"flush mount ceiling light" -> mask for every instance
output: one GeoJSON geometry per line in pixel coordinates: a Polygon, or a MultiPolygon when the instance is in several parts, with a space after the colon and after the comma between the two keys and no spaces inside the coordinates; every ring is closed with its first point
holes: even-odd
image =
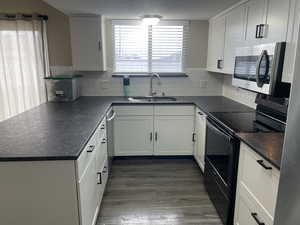
{"type": "Polygon", "coordinates": [[[142,21],[143,25],[148,25],[146,26],[154,25],[158,24],[158,23],[162,17],[158,15],[146,15],[142,17],[142,21]]]}

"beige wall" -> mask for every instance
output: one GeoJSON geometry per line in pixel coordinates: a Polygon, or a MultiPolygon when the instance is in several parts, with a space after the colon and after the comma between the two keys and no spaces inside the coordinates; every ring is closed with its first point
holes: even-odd
{"type": "MultiPolygon", "coordinates": [[[[207,52],[208,34],[208,30],[209,26],[208,21],[202,20],[192,20],[190,23],[190,34],[187,45],[188,49],[187,51],[186,66],[188,68],[206,68],[207,52]]],[[[112,21],[107,19],[106,26],[106,33],[107,55],[107,64],[109,68],[113,68],[113,57],[112,53],[113,49],[112,36],[112,21]]]]}
{"type": "Polygon", "coordinates": [[[49,48],[50,66],[71,66],[72,64],[71,50],[70,41],[70,37],[69,20],[67,16],[40,0],[0,0],[0,13],[37,13],[44,14],[49,16],[48,25],[48,38],[49,48]]]}

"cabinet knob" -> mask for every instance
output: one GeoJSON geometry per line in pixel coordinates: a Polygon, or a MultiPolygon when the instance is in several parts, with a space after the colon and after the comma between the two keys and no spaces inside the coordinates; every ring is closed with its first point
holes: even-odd
{"type": "Polygon", "coordinates": [[[106,143],[106,138],[103,138],[101,143],[104,144],[106,143]]]}

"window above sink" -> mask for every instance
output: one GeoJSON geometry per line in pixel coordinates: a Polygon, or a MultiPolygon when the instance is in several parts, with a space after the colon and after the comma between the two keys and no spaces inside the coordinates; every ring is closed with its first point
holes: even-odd
{"type": "Polygon", "coordinates": [[[135,76],[147,76],[147,73],[156,72],[162,75],[166,74],[167,76],[182,75],[187,76],[184,74],[186,53],[186,43],[189,27],[188,21],[162,21],[153,26],[145,26],[138,20],[113,20],[113,33],[114,47],[113,51],[114,57],[114,67],[113,71],[115,75],[122,76],[122,74],[129,74],[135,76]]]}

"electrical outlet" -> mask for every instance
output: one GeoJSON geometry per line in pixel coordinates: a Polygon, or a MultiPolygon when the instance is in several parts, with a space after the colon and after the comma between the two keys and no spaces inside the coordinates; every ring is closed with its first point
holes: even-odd
{"type": "Polygon", "coordinates": [[[199,86],[201,87],[199,88],[207,88],[208,82],[207,80],[200,80],[199,86]]]}

